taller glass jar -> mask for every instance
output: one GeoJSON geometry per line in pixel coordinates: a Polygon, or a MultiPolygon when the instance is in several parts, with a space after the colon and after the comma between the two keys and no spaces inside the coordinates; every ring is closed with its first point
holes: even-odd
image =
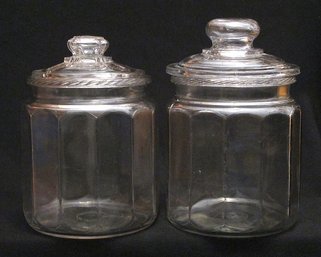
{"type": "Polygon", "coordinates": [[[154,170],[154,105],[146,99],[143,88],[151,79],[142,71],[115,63],[111,58],[103,55],[109,44],[103,37],[79,36],[68,40],[68,47],[73,55],[65,59],[62,63],[47,69],[34,71],[28,81],[33,89],[35,101],[27,105],[26,117],[29,131],[25,132],[27,143],[30,147],[26,154],[27,170],[24,194],[24,214],[31,227],[42,233],[60,237],[79,238],[104,238],[132,233],[151,225],[156,216],[154,170]]]}
{"type": "Polygon", "coordinates": [[[168,219],[178,228],[195,233],[213,236],[230,237],[243,237],[260,236],[279,232],[293,225],[297,218],[298,208],[299,179],[300,127],[300,109],[289,95],[289,86],[295,82],[295,75],[299,74],[299,68],[252,47],[252,42],[259,33],[259,25],[252,19],[216,19],[209,22],[206,28],[207,33],[214,45],[200,54],[189,57],[178,63],[168,65],[167,70],[177,87],[176,93],[177,98],[169,108],[170,138],[170,164],[168,198],[168,219]]]}

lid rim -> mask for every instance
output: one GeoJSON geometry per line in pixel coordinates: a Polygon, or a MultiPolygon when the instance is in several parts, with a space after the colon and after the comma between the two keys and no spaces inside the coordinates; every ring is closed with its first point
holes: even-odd
{"type": "Polygon", "coordinates": [[[117,79],[116,75],[119,75],[118,79],[119,78],[131,78],[150,77],[141,69],[135,69],[135,72],[128,73],[116,71],[109,71],[107,72],[103,70],[101,71],[95,71],[95,73],[93,73],[89,71],[73,71],[62,73],[57,73],[53,72],[49,69],[36,69],[38,70],[33,70],[32,73],[30,77],[48,79],[73,79],[77,76],[76,80],[80,78],[83,79],[94,79],[92,78],[102,79],[106,78],[109,79],[112,77],[117,79]],[[55,77],[53,78],[53,74],[55,77]]]}
{"type": "Polygon", "coordinates": [[[228,77],[235,78],[237,75],[239,79],[240,78],[255,79],[265,77],[269,77],[271,76],[279,78],[286,77],[292,77],[300,74],[300,69],[297,65],[291,64],[284,68],[278,70],[273,68],[269,69],[243,69],[245,70],[238,69],[232,70],[234,69],[216,70],[207,70],[199,68],[190,68],[182,67],[177,63],[171,63],[166,68],[166,72],[170,75],[174,77],[191,77],[207,79],[215,79],[219,80],[219,79],[228,77]]]}
{"type": "Polygon", "coordinates": [[[115,80],[115,78],[107,78],[103,79],[99,78],[80,78],[79,80],[62,78],[57,78],[53,79],[42,77],[32,77],[32,76],[27,79],[27,84],[33,86],[38,87],[61,88],[93,88],[91,89],[100,88],[107,88],[124,87],[145,86],[151,82],[150,76],[146,75],[139,77],[133,77],[123,78],[115,80]]]}
{"type": "Polygon", "coordinates": [[[296,82],[296,78],[293,76],[289,77],[286,77],[274,79],[268,78],[255,79],[251,80],[245,79],[242,80],[237,78],[231,79],[222,79],[218,80],[204,79],[195,78],[181,77],[171,77],[171,82],[177,85],[189,86],[216,87],[222,87],[247,88],[254,87],[252,88],[269,87],[277,87],[283,85],[290,85],[296,82]]]}

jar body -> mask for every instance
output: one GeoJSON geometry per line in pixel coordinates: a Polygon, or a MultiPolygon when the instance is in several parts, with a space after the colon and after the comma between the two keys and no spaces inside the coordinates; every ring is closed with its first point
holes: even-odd
{"type": "MultiPolygon", "coordinates": [[[[143,98],[135,98],[129,101],[102,97],[96,101],[90,98],[67,100],[52,100],[43,98],[39,99],[32,103],[27,105],[26,122],[29,132],[25,132],[29,151],[25,152],[26,168],[24,199],[24,213],[29,224],[36,230],[43,233],[61,237],[80,238],[98,238],[109,237],[131,233],[142,229],[152,224],[156,216],[154,169],[154,106],[143,98]]],[[[39,90],[38,95],[42,94],[39,90]]],[[[48,95],[46,91],[44,96],[48,95]]]]}
{"type": "Polygon", "coordinates": [[[168,196],[168,218],[174,225],[183,230],[206,235],[228,237],[241,237],[260,236],[279,232],[294,224],[297,216],[298,206],[299,182],[300,128],[300,109],[287,95],[287,87],[247,90],[243,88],[235,89],[195,89],[186,86],[178,90],[178,99],[169,107],[170,131],[170,166],[168,196]]]}

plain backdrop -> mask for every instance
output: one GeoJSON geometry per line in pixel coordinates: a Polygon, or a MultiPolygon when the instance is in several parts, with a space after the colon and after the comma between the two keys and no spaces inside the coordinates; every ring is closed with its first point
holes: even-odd
{"type": "Polygon", "coordinates": [[[0,88],[0,169],[0,257],[22,256],[30,257],[65,256],[69,257],[110,256],[188,257],[195,256],[253,256],[258,257],[321,256],[321,148],[319,130],[321,123],[320,113],[321,69],[321,0],[315,0],[260,0],[162,1],[151,0],[147,1],[122,0],[114,1],[76,0],[54,1],[9,1],[1,0],[0,5],[0,88]],[[260,24],[261,33],[254,43],[255,47],[262,48],[268,53],[300,66],[301,74],[290,92],[303,109],[302,172],[302,190],[300,220],[297,226],[285,233],[279,235],[255,239],[217,239],[193,235],[176,230],[166,221],[165,208],[167,168],[167,122],[166,105],[174,96],[174,86],[170,84],[169,77],[165,72],[166,65],[180,60],[210,46],[210,42],[205,33],[205,25],[209,20],[223,17],[253,18],[260,24]],[[152,76],[152,81],[147,90],[158,106],[158,116],[157,121],[159,133],[157,164],[157,169],[160,179],[160,214],[155,224],[147,230],[125,237],[105,240],[87,241],[65,240],[48,237],[34,232],[24,221],[22,210],[19,157],[20,153],[19,133],[20,129],[19,114],[23,101],[30,96],[30,90],[25,81],[33,69],[49,67],[63,61],[63,57],[71,55],[66,46],[67,40],[76,35],[97,35],[105,37],[111,44],[107,52],[116,62],[143,69],[152,76]]]}

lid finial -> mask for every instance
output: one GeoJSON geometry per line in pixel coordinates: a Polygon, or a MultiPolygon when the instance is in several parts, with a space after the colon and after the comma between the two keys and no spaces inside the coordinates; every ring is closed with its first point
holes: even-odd
{"type": "Polygon", "coordinates": [[[68,40],[67,44],[68,48],[72,53],[74,55],[103,55],[104,53],[107,49],[109,45],[108,41],[102,37],[90,36],[74,36],[74,37],[68,40]]]}
{"type": "Polygon", "coordinates": [[[260,28],[257,22],[251,19],[215,19],[210,21],[209,21],[206,27],[206,33],[210,38],[213,44],[212,48],[231,49],[248,49],[252,47],[253,40],[259,35],[260,28]]]}

